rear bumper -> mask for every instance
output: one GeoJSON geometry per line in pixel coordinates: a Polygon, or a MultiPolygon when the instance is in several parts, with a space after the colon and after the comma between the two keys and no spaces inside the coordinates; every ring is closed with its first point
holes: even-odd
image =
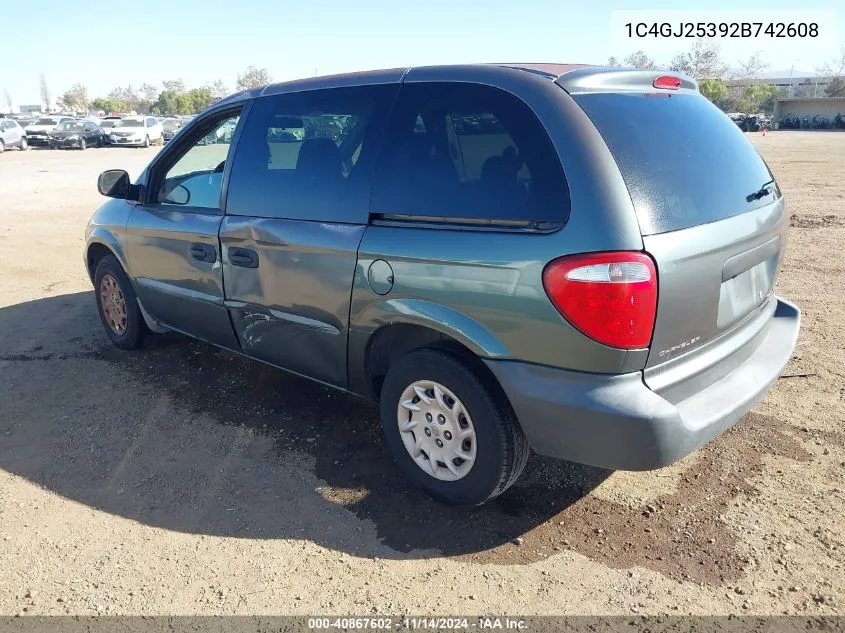
{"type": "Polygon", "coordinates": [[[649,470],[669,465],[698,448],[735,423],[764,397],[790,358],[796,343],[800,324],[800,310],[790,303],[779,298],[774,314],[767,326],[765,335],[754,353],[729,374],[677,403],[671,403],[647,387],[640,372],[617,375],[591,374],[508,361],[485,361],[498,379],[509,399],[531,446],[539,454],[615,470],[649,470]]]}

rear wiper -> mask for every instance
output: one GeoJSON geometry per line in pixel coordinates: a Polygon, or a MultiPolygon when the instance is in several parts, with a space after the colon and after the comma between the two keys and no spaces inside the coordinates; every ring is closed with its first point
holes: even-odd
{"type": "Polygon", "coordinates": [[[752,202],[758,200],[770,194],[771,192],[769,188],[775,181],[772,179],[764,184],[760,189],[746,196],[746,202],[752,202]]]}

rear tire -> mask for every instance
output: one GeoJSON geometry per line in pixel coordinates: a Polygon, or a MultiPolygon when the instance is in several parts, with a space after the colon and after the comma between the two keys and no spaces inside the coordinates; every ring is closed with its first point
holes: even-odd
{"type": "Polygon", "coordinates": [[[531,451],[507,399],[463,359],[444,350],[420,349],[409,353],[395,362],[390,368],[383,384],[380,401],[381,419],[389,449],[400,470],[413,484],[441,502],[463,505],[479,505],[501,494],[515,482],[524,468],[531,451]],[[416,385],[438,385],[441,394],[439,400],[434,389],[410,400],[416,385]],[[468,471],[464,471],[465,459],[451,460],[453,449],[473,456],[468,471]],[[413,457],[411,445],[419,445],[421,441],[432,449],[435,459],[431,460],[425,450],[417,451],[417,457],[413,457]],[[440,420],[437,408],[431,408],[431,402],[445,404],[446,421],[440,420]],[[471,441],[458,436],[468,429],[472,430],[471,441]],[[449,413],[459,409],[467,414],[450,417],[449,413]],[[442,455],[450,455],[451,472],[442,455]],[[433,413],[432,422],[428,421],[427,408],[433,413]],[[462,426],[453,426],[452,419],[461,421],[462,426]],[[420,406],[420,410],[408,410],[420,406]]]}
{"type": "Polygon", "coordinates": [[[118,261],[113,255],[107,255],[101,259],[96,268],[94,277],[95,295],[99,314],[105,330],[112,342],[117,346],[124,349],[134,349],[141,346],[148,330],[129,279],[118,261]],[[119,309],[122,302],[123,310],[119,309]]]}

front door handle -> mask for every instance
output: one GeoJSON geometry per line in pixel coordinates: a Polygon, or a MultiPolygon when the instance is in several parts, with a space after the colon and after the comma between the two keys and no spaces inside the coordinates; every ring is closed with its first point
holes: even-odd
{"type": "Polygon", "coordinates": [[[257,268],[259,264],[258,254],[254,251],[242,248],[230,248],[228,252],[228,258],[230,263],[235,266],[250,268],[257,268]]]}
{"type": "Polygon", "coordinates": [[[192,243],[190,249],[192,258],[198,261],[213,263],[217,260],[217,255],[216,248],[210,244],[200,243],[192,243]]]}

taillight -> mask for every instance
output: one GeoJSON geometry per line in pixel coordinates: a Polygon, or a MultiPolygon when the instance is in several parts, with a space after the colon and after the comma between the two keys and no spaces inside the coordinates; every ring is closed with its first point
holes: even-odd
{"type": "Polygon", "coordinates": [[[662,75],[654,79],[653,84],[653,88],[676,90],[681,86],[681,81],[678,77],[667,75],[662,75]]]}
{"type": "Polygon", "coordinates": [[[561,257],[549,263],[543,272],[543,283],[547,294],[554,305],[573,326],[589,337],[607,346],[628,349],[647,347],[650,342],[656,315],[657,295],[657,277],[654,264],[650,257],[640,252],[609,252],[561,257]]]}

